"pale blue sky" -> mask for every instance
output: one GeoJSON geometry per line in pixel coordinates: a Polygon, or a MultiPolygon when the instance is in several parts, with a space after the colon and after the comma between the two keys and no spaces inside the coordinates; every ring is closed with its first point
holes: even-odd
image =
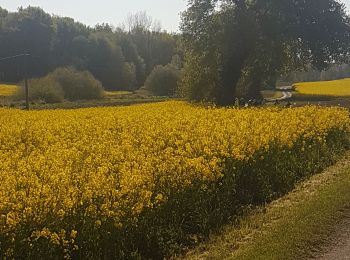
{"type": "Polygon", "coordinates": [[[42,7],[46,12],[58,15],[71,17],[85,24],[93,26],[98,23],[106,22],[117,26],[124,22],[129,13],[135,13],[139,11],[146,11],[147,14],[160,21],[163,29],[170,31],[177,31],[180,20],[180,13],[186,9],[187,1],[185,0],[0,0],[0,6],[10,11],[14,11],[21,6],[25,7],[29,5],[42,7]]]}
{"type": "MultiPolygon", "coordinates": [[[[47,12],[58,15],[71,17],[81,22],[92,26],[98,23],[106,22],[117,26],[124,22],[126,17],[130,13],[135,13],[139,11],[145,11],[154,18],[160,21],[163,28],[169,31],[177,31],[180,20],[180,12],[186,9],[187,0],[0,0],[0,6],[14,12],[19,6],[25,7],[29,5],[42,7],[47,12]]],[[[348,7],[350,10],[350,0],[342,0],[348,7]]]]}

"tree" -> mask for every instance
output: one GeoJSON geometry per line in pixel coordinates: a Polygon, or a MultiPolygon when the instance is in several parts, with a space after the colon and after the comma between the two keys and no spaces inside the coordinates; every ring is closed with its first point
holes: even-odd
{"type": "Polygon", "coordinates": [[[128,29],[129,32],[145,32],[149,31],[152,25],[153,21],[151,17],[146,14],[148,13],[144,12],[137,12],[139,13],[132,14],[128,14],[127,18],[126,19],[126,25],[128,29]]]}
{"type": "Polygon", "coordinates": [[[136,66],[131,62],[125,62],[124,65],[122,75],[123,85],[123,89],[128,91],[135,90],[137,89],[136,70],[136,66]]]}
{"type": "Polygon", "coordinates": [[[79,71],[72,67],[60,67],[55,70],[47,75],[46,77],[59,85],[62,89],[64,94],[64,98],[70,100],[98,99],[102,97],[104,90],[101,83],[97,80],[94,77],[90,72],[86,71],[79,71]]]}
{"type": "Polygon", "coordinates": [[[138,12],[138,13],[129,15],[126,22],[128,30],[128,34],[129,38],[135,45],[140,56],[143,59],[145,67],[145,74],[149,75],[155,66],[160,65],[165,65],[170,63],[176,47],[176,42],[173,36],[165,32],[161,32],[160,22],[152,19],[152,17],[148,16],[146,12],[138,12]]]}
{"type": "Polygon", "coordinates": [[[0,17],[6,17],[8,15],[8,11],[7,10],[0,7],[0,17]]]}
{"type": "MultiPolygon", "coordinates": [[[[30,79],[29,82],[30,89],[29,94],[29,99],[32,101],[43,101],[47,103],[59,103],[63,101],[64,99],[64,92],[60,84],[51,77],[47,76],[46,77],[35,79],[30,79]]],[[[20,88],[17,94],[17,98],[24,100],[26,97],[25,90],[23,86],[22,88],[20,88]]]]}
{"type": "Polygon", "coordinates": [[[260,98],[260,88],[266,81],[270,82],[283,72],[300,69],[310,66],[319,69],[325,68],[331,63],[344,60],[349,50],[349,18],[346,14],[344,5],[334,0],[258,0],[254,1],[244,0],[229,0],[225,1],[211,0],[190,0],[188,9],[183,15],[182,27],[186,60],[183,85],[185,93],[199,92],[201,99],[209,99],[221,105],[232,105],[237,92],[249,98],[260,98]],[[209,87],[202,91],[200,85],[209,77],[209,87]],[[193,74],[194,69],[198,74],[193,74]]]}
{"type": "Polygon", "coordinates": [[[156,95],[161,96],[173,96],[176,92],[178,86],[178,82],[180,78],[180,73],[178,69],[171,65],[164,66],[160,65],[156,66],[148,77],[145,83],[145,87],[151,92],[156,95]]]}
{"type": "MultiPolygon", "coordinates": [[[[51,39],[53,31],[51,16],[45,13],[41,8],[29,7],[24,9],[22,8],[16,13],[7,13],[1,10],[0,21],[0,57],[3,57],[15,55],[23,53],[28,53],[38,57],[29,69],[29,76],[40,76],[46,74],[49,70],[49,63],[48,59],[51,45],[51,39]]],[[[17,61],[16,62],[12,61],[1,67],[1,69],[7,76],[10,81],[19,81],[23,75],[23,65],[17,61]]]]}
{"type": "Polygon", "coordinates": [[[135,86],[132,87],[134,88],[138,88],[142,86],[145,80],[145,64],[143,58],[139,55],[137,47],[128,35],[124,34],[125,33],[120,33],[121,35],[119,42],[119,44],[121,48],[124,55],[125,61],[128,63],[133,63],[135,67],[135,86]]]}
{"type": "Polygon", "coordinates": [[[113,90],[123,89],[123,82],[122,77],[124,65],[124,57],[121,48],[116,44],[116,40],[113,35],[97,32],[98,33],[91,34],[89,38],[90,43],[89,60],[88,68],[94,75],[97,79],[101,81],[103,85],[106,89],[113,90]]]}
{"type": "Polygon", "coordinates": [[[63,17],[59,17],[53,16],[53,23],[54,33],[52,36],[51,41],[51,45],[50,60],[52,69],[62,66],[68,65],[72,65],[72,63],[79,63],[78,60],[80,59],[86,61],[87,51],[87,39],[90,34],[90,29],[84,25],[75,21],[71,18],[63,17]]]}
{"type": "MultiPolygon", "coordinates": [[[[10,12],[0,7],[0,58],[26,53],[32,54],[29,69],[29,77],[41,77],[60,67],[74,67],[81,71],[88,70],[108,89],[115,90],[134,90],[143,86],[147,77],[155,66],[169,64],[174,54],[178,54],[178,41],[176,37],[161,30],[160,23],[149,16],[144,12],[129,16],[128,22],[129,32],[109,24],[99,24],[92,28],[67,17],[53,16],[36,7],[20,8],[15,12],[10,12]]],[[[17,82],[24,78],[24,59],[12,59],[0,64],[0,81],[17,82]]]]}

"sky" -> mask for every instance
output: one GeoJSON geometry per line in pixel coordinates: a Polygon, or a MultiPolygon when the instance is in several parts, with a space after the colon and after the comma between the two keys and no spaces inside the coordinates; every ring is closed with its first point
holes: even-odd
{"type": "MultiPolygon", "coordinates": [[[[178,31],[178,27],[180,22],[180,13],[186,9],[187,0],[0,0],[0,6],[10,11],[15,11],[19,6],[27,7],[28,5],[42,7],[47,13],[63,16],[67,16],[73,18],[78,21],[88,25],[93,26],[99,23],[108,23],[117,26],[121,25],[125,20],[128,14],[135,13],[139,11],[146,11],[147,14],[160,21],[162,25],[162,28],[172,32],[178,31]]],[[[350,0],[342,0],[347,6],[350,12],[350,0]]]]}
{"type": "Polygon", "coordinates": [[[27,7],[28,5],[42,7],[47,13],[74,18],[74,19],[88,25],[93,26],[99,23],[108,23],[117,26],[121,25],[125,20],[128,14],[135,13],[139,11],[145,11],[153,18],[160,21],[163,29],[173,32],[178,31],[178,27],[180,22],[180,13],[186,9],[187,0],[0,0],[0,6],[10,11],[16,11],[20,6],[27,7]]]}

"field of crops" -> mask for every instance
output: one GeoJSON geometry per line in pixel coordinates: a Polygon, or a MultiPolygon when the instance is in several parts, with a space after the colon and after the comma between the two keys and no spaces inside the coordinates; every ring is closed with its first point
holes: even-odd
{"type": "Polygon", "coordinates": [[[294,85],[295,90],[299,93],[301,94],[308,95],[325,96],[329,96],[340,97],[350,96],[350,79],[343,79],[341,80],[328,81],[312,82],[308,82],[298,83],[294,85]]]}
{"type": "Polygon", "coordinates": [[[14,85],[0,84],[0,96],[10,96],[16,93],[16,92],[18,88],[18,87],[14,85]]]}
{"type": "Polygon", "coordinates": [[[118,97],[122,96],[134,94],[132,92],[128,91],[105,91],[104,94],[107,97],[118,97]]]}
{"type": "Polygon", "coordinates": [[[139,256],[147,258],[159,258],[176,252],[177,247],[191,245],[194,241],[194,234],[202,236],[234,214],[239,214],[242,206],[268,201],[290,190],[297,181],[331,163],[334,154],[340,153],[346,144],[350,121],[347,111],[339,108],[327,108],[309,107],[285,109],[271,108],[255,109],[225,109],[196,107],[182,102],[167,102],[114,108],[96,108],[71,110],[23,111],[0,108],[0,258],[93,258],[127,258],[139,256]]]}

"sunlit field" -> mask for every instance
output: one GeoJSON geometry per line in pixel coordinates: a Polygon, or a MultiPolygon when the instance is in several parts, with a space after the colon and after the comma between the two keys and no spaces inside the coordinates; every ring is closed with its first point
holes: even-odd
{"type": "Polygon", "coordinates": [[[106,97],[117,97],[121,96],[130,95],[132,94],[132,92],[126,91],[105,91],[104,94],[106,97]]]}
{"type": "Polygon", "coordinates": [[[86,258],[121,257],[138,255],[150,258],[167,255],[176,244],[187,243],[191,234],[200,233],[218,223],[228,214],[232,215],[242,205],[271,199],[291,189],[297,180],[318,170],[327,160],[331,151],[339,152],[349,131],[349,114],[345,109],[309,107],[283,109],[275,108],[225,109],[196,107],[182,102],[165,102],[161,103],[126,107],[36,111],[27,112],[18,110],[0,109],[0,236],[1,258],[35,257],[48,258],[86,258]]]}
{"type": "Polygon", "coordinates": [[[299,93],[301,94],[308,95],[330,96],[337,97],[343,97],[350,96],[350,79],[341,79],[343,80],[326,81],[314,82],[310,82],[298,83],[294,85],[295,90],[299,93]]]}
{"type": "Polygon", "coordinates": [[[0,85],[0,96],[9,96],[13,95],[17,92],[18,88],[19,87],[15,85],[1,84],[0,85]]]}

